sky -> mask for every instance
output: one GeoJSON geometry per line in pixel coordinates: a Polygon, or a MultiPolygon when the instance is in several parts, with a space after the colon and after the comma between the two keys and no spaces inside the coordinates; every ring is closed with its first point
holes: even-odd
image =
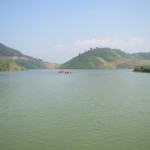
{"type": "Polygon", "coordinates": [[[0,43],[18,50],[25,54],[51,62],[59,63],[63,63],[90,48],[99,47],[107,47],[120,49],[128,53],[145,52],[150,52],[150,0],[0,0],[0,43]]]}

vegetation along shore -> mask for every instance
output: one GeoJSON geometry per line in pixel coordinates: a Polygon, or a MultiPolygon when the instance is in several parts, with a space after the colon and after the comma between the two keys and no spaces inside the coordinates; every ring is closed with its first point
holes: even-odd
{"type": "Polygon", "coordinates": [[[150,73],[150,67],[146,67],[140,66],[142,67],[138,67],[134,68],[134,72],[143,72],[150,73]]]}

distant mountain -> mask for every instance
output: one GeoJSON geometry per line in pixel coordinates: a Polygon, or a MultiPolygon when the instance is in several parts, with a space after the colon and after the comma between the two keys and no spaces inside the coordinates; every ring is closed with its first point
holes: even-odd
{"type": "Polygon", "coordinates": [[[146,66],[150,65],[150,52],[146,53],[141,53],[129,54],[117,49],[105,48],[99,48],[97,47],[93,49],[91,47],[90,50],[87,51],[75,57],[63,64],[58,68],[63,69],[91,69],[110,68],[133,68],[137,66],[146,66]]]}
{"type": "Polygon", "coordinates": [[[45,65],[47,69],[55,69],[59,68],[60,65],[56,63],[45,62],[45,65]]]}
{"type": "Polygon", "coordinates": [[[9,57],[13,56],[24,57],[25,55],[20,52],[19,51],[12,48],[6,46],[0,43],[0,57],[5,56],[9,57]]]}
{"type": "MultiPolygon", "coordinates": [[[[43,60],[31,57],[32,56],[28,56],[23,54],[19,51],[12,48],[6,46],[0,43],[0,62],[2,67],[2,64],[6,64],[10,66],[12,66],[16,65],[18,67],[14,67],[20,69],[20,68],[23,69],[21,68],[28,69],[45,69],[50,68],[49,66],[54,64],[52,63],[45,63],[43,60]]],[[[55,64],[55,67],[59,66],[56,64],[55,64]]],[[[52,67],[53,69],[54,67],[54,66],[52,67]]],[[[7,66],[6,68],[8,69],[7,66]]]]}

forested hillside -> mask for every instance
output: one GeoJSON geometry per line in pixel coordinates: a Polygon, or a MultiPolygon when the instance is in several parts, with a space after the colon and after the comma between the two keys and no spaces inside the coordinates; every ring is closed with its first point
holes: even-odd
{"type": "Polygon", "coordinates": [[[89,69],[109,68],[133,68],[137,66],[150,65],[150,52],[146,53],[140,53],[132,54],[126,53],[122,51],[117,49],[105,48],[99,48],[97,47],[93,49],[91,47],[90,50],[87,51],[73,58],[60,66],[60,68],[65,69],[89,69]]]}

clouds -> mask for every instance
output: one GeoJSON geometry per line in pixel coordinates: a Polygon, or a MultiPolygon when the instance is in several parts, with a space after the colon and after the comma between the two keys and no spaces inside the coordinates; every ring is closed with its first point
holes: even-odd
{"type": "Polygon", "coordinates": [[[145,38],[143,37],[133,37],[135,38],[123,39],[97,39],[95,38],[87,40],[77,40],[75,44],[77,48],[84,49],[89,49],[91,46],[91,48],[98,47],[105,47],[116,48],[128,51],[133,50],[133,51],[137,51],[140,49],[137,47],[141,47],[142,44],[143,46],[145,42],[145,38]]]}
{"type": "MultiPolygon", "coordinates": [[[[123,39],[96,39],[96,38],[84,40],[78,40],[71,44],[70,47],[72,49],[78,49],[82,50],[91,48],[100,47],[105,47],[116,48],[125,50],[126,49],[133,49],[133,50],[140,46],[145,44],[145,38],[143,37],[133,37],[135,38],[123,39]]],[[[56,49],[68,49],[69,47],[68,45],[64,44],[58,44],[53,47],[56,49]]]]}
{"type": "Polygon", "coordinates": [[[67,43],[66,41],[64,42],[68,44],[63,44],[63,42],[59,44],[59,43],[53,46],[53,56],[55,53],[55,57],[59,60],[63,60],[61,61],[64,62],[79,54],[79,53],[83,53],[85,50],[89,50],[89,48],[101,47],[105,47],[121,49],[122,50],[129,53],[144,52],[149,51],[149,45],[145,38],[142,36],[138,37],[136,37],[125,39],[95,39],[97,38],[81,40],[72,41],[72,43],[67,43]]]}

